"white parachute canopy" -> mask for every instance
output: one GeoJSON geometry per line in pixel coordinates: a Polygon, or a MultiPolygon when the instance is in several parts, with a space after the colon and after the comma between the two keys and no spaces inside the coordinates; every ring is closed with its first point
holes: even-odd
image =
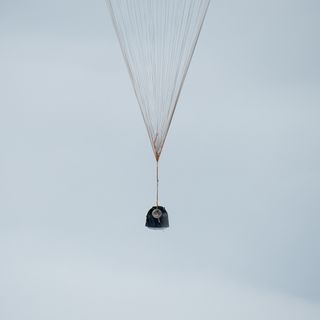
{"type": "Polygon", "coordinates": [[[115,28],[128,69],[151,143],[156,160],[158,161],[170,126],[185,77],[194,51],[210,0],[107,0],[115,28]]]}

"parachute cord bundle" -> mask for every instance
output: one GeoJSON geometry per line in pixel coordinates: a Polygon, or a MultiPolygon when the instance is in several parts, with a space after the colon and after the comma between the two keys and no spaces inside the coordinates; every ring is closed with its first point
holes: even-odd
{"type": "Polygon", "coordinates": [[[181,91],[199,36],[210,1],[209,0],[106,0],[109,7],[112,19],[120,45],[147,130],[156,160],[160,157],[181,91]]]}

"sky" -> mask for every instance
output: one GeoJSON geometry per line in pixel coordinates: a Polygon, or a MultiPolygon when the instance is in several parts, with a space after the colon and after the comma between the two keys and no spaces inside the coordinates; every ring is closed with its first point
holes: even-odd
{"type": "Polygon", "coordinates": [[[96,0],[40,0],[0,0],[0,320],[77,319],[156,319],[283,320],[320,319],[320,125],[320,36],[320,2],[315,0],[296,1],[278,0],[216,0],[211,3],[160,160],[160,202],[169,212],[170,226],[169,230],[154,232],[144,227],[145,215],[155,200],[155,163],[146,131],[105,2],[96,0]]]}

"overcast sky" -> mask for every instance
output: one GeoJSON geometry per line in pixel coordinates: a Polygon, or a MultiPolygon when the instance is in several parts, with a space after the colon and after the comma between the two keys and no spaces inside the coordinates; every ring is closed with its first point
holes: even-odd
{"type": "Polygon", "coordinates": [[[285,320],[320,320],[320,61],[320,2],[316,0],[217,0],[211,3],[160,162],[160,201],[168,211],[171,225],[167,231],[153,232],[144,227],[145,214],[155,201],[155,164],[147,134],[104,0],[15,0],[0,0],[0,320],[138,319],[154,319],[285,320]]]}

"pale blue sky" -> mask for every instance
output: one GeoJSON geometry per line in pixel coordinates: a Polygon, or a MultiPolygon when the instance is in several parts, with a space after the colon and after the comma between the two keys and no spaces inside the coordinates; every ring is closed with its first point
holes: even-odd
{"type": "Polygon", "coordinates": [[[285,320],[320,319],[320,203],[319,199],[320,187],[320,70],[319,55],[320,3],[316,1],[259,1],[215,1],[211,4],[182,93],[161,159],[160,200],[169,213],[171,228],[164,232],[151,232],[144,227],[145,214],[154,201],[154,160],[145,129],[104,0],[94,1],[0,0],[0,259],[0,320],[85,319],[147,319],[157,309],[154,319],[285,320]]]}

